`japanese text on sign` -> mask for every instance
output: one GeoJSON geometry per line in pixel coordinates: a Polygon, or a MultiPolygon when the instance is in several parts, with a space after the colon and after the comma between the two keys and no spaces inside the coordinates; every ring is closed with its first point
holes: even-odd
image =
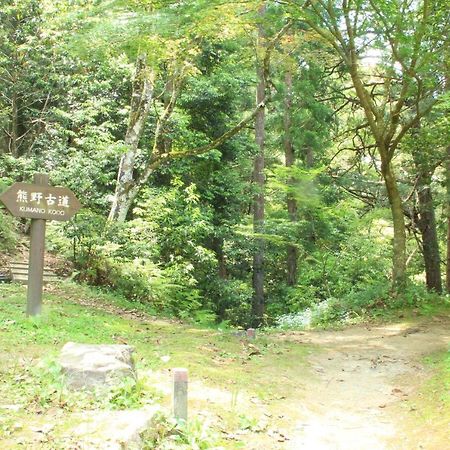
{"type": "Polygon", "coordinates": [[[66,195],[52,195],[51,193],[46,196],[41,192],[30,192],[30,199],[28,196],[28,192],[24,190],[19,190],[17,193],[17,202],[24,204],[34,203],[38,205],[44,203],[48,206],[52,206],[56,205],[59,207],[70,208],[69,197],[66,195]]]}

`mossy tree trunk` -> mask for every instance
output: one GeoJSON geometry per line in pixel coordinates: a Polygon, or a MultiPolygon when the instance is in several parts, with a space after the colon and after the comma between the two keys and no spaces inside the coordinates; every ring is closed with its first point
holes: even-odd
{"type": "Polygon", "coordinates": [[[150,106],[153,98],[154,78],[153,72],[147,67],[146,60],[146,55],[143,54],[138,56],[135,70],[129,120],[124,141],[127,149],[120,160],[115,192],[112,206],[109,215],[109,220],[113,221],[124,222],[135,197],[135,189],[136,185],[135,172],[135,161],[138,150],[139,143],[143,133],[150,106]]]}
{"type": "Polygon", "coordinates": [[[404,286],[406,279],[406,231],[402,200],[398,188],[397,182],[390,162],[382,161],[382,173],[384,180],[391,211],[393,223],[393,260],[392,275],[393,285],[395,289],[399,289],[404,286]]]}
{"type": "Polygon", "coordinates": [[[435,17],[432,12],[432,2],[425,0],[412,7],[401,10],[392,9],[387,3],[381,3],[374,0],[367,2],[353,2],[346,0],[334,3],[315,0],[300,6],[292,0],[286,2],[293,7],[300,19],[327,42],[336,55],[347,68],[355,96],[350,101],[363,112],[365,122],[364,127],[369,130],[378,151],[382,174],[389,201],[394,229],[392,283],[396,290],[402,287],[406,280],[406,233],[402,202],[394,172],[393,159],[404,137],[433,107],[441,81],[436,76],[436,84],[424,83],[431,70],[438,71],[442,69],[443,60],[439,56],[429,55],[430,42],[435,42],[435,46],[443,46],[443,37],[434,31],[435,17]],[[364,39],[368,14],[371,14],[371,25],[382,41],[386,43],[385,49],[389,54],[390,65],[377,65],[377,74],[361,65],[361,59],[367,51],[367,43],[364,39]]]}

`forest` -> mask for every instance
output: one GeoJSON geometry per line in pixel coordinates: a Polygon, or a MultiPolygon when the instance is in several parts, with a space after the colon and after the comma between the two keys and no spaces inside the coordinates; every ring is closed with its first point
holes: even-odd
{"type": "Polygon", "coordinates": [[[447,447],[450,421],[450,121],[449,7],[445,0],[0,0],[0,448],[7,450],[301,450],[442,450],[447,447]],[[38,227],[45,242],[45,248],[35,240],[38,227]],[[43,294],[39,308],[29,300],[43,294]],[[32,182],[43,190],[27,191],[32,182]],[[28,215],[42,210],[45,218],[28,215]]]}
{"type": "MultiPolygon", "coordinates": [[[[71,188],[84,207],[70,222],[48,222],[47,249],[66,258],[75,280],[115,292],[134,302],[146,304],[155,314],[239,327],[325,325],[329,323],[357,323],[399,308],[445,303],[450,286],[450,168],[448,4],[442,0],[242,0],[0,0],[0,192],[16,181],[31,181],[35,172],[49,173],[51,185],[71,188]]],[[[0,208],[0,252],[13,252],[28,225],[0,208]]]]}

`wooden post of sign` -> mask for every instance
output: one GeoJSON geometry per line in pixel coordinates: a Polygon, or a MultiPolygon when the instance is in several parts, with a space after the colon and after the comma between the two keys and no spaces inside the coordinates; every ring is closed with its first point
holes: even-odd
{"type": "MultiPolygon", "coordinates": [[[[46,220],[42,219],[31,219],[30,238],[29,263],[28,276],[27,308],[26,312],[27,316],[35,316],[41,314],[42,304],[43,278],[44,264],[45,234],[46,220]]],[[[48,186],[49,182],[49,178],[48,174],[36,173],[33,178],[33,183],[37,185],[48,186]]]]}

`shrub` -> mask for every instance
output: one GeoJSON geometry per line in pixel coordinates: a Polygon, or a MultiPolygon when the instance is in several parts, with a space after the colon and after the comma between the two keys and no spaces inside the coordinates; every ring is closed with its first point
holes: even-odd
{"type": "Polygon", "coordinates": [[[367,285],[361,289],[355,288],[340,299],[332,297],[320,302],[311,305],[305,309],[295,313],[280,315],[277,319],[276,323],[279,328],[302,329],[317,325],[322,326],[344,323],[354,323],[364,319],[388,315],[392,311],[410,308],[419,308],[426,312],[435,305],[442,303],[442,297],[434,293],[427,291],[425,286],[412,283],[408,284],[401,294],[392,294],[390,282],[379,282],[367,285]]]}
{"type": "Polygon", "coordinates": [[[15,248],[18,238],[17,232],[15,231],[17,224],[16,220],[12,217],[4,213],[0,209],[0,252],[10,252],[15,248]]]}
{"type": "Polygon", "coordinates": [[[248,326],[252,323],[251,306],[251,301],[253,292],[252,287],[243,281],[227,279],[215,279],[209,284],[206,295],[211,299],[211,307],[217,316],[218,321],[226,322],[234,326],[248,326]]]}

